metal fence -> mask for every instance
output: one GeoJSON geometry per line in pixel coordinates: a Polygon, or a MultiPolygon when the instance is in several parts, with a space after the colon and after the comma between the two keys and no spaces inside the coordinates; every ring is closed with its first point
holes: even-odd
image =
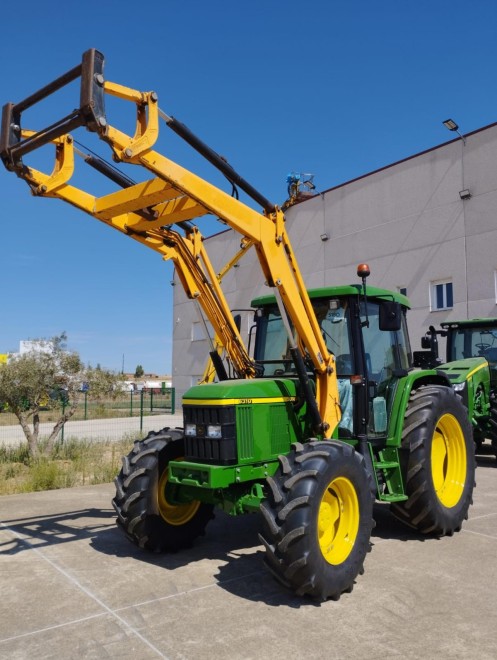
{"type": "MultiPolygon", "coordinates": [[[[157,414],[160,412],[166,412],[175,413],[175,392],[174,388],[167,388],[163,391],[146,390],[132,391],[127,394],[112,400],[102,401],[92,401],[88,396],[87,392],[84,393],[84,401],[78,409],[72,419],[75,421],[79,419],[85,420],[92,419],[99,419],[118,416],[140,417],[141,418],[149,414],[157,414]]],[[[62,406],[64,409],[64,402],[62,406]]]]}
{"type": "MultiPolygon", "coordinates": [[[[75,437],[86,439],[117,439],[134,434],[138,436],[152,430],[159,430],[165,426],[181,425],[181,418],[176,413],[175,391],[173,387],[157,391],[144,390],[124,394],[114,399],[94,401],[85,393],[75,413],[60,431],[60,439],[75,437]]],[[[5,408],[0,414],[0,444],[9,445],[16,444],[25,439],[23,431],[16,416],[5,408]]],[[[40,414],[40,437],[48,436],[68,404],[61,401],[60,407],[42,410],[40,414]]]]}

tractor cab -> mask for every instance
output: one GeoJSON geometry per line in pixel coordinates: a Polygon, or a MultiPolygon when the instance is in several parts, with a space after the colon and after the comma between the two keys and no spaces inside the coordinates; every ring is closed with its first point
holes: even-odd
{"type": "Polygon", "coordinates": [[[490,377],[493,390],[497,385],[497,318],[486,318],[484,319],[471,319],[466,321],[446,322],[441,324],[443,332],[447,334],[447,362],[455,361],[472,357],[484,357],[490,365],[490,377]]]}
{"type": "MultiPolygon", "coordinates": [[[[338,428],[338,437],[346,439],[367,435],[373,437],[386,437],[389,417],[399,378],[406,375],[411,365],[411,354],[405,313],[409,306],[407,298],[400,294],[369,286],[365,296],[362,284],[314,289],[309,293],[323,337],[329,350],[335,357],[342,416],[338,428]]],[[[282,378],[295,377],[296,371],[289,352],[289,339],[278,305],[272,295],[253,300],[252,304],[256,309],[256,335],[254,358],[263,377],[272,378],[282,378]]],[[[308,363],[309,376],[312,380],[312,365],[308,363]]]]}

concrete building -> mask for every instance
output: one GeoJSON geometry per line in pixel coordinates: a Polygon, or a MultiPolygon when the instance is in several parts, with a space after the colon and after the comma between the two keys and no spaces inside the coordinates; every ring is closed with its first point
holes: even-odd
{"type": "MultiPolygon", "coordinates": [[[[444,320],[497,316],[497,123],[423,152],[325,191],[288,209],[286,214],[288,231],[306,283],[309,288],[357,281],[356,265],[366,261],[371,269],[369,284],[405,292],[413,305],[409,320],[412,349],[419,350],[421,337],[430,324],[437,326],[444,320]]],[[[173,363],[173,384],[179,397],[187,388],[196,383],[203,372],[209,347],[195,304],[187,300],[180,286],[176,286],[174,296],[173,363]]],[[[223,279],[223,287],[232,309],[247,309],[253,296],[268,292],[253,249],[223,279]]],[[[239,235],[229,230],[207,239],[208,250],[215,267],[218,271],[239,248],[239,235]]],[[[244,311],[242,331],[247,336],[252,315],[244,311]]]]}
{"type": "Polygon", "coordinates": [[[40,353],[52,353],[54,346],[53,342],[46,340],[21,340],[19,344],[19,355],[22,355],[33,352],[40,353]]]}

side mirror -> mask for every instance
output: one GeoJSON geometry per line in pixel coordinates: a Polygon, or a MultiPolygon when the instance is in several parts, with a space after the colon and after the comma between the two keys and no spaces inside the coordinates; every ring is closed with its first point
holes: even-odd
{"type": "Polygon", "coordinates": [[[421,345],[422,349],[431,349],[431,339],[428,335],[424,335],[421,339],[421,345]]]}
{"type": "Polygon", "coordinates": [[[382,331],[398,331],[401,329],[402,313],[401,305],[397,302],[391,301],[383,301],[380,306],[379,311],[379,329],[382,331]]]}

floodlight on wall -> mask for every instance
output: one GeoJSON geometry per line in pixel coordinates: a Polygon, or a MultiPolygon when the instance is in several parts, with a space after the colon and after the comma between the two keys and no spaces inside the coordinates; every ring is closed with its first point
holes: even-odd
{"type": "Polygon", "coordinates": [[[457,131],[459,127],[458,126],[456,122],[455,123],[452,119],[448,119],[444,121],[443,120],[444,127],[445,125],[447,129],[451,131],[457,131]]]}
{"type": "Polygon", "coordinates": [[[320,235],[320,238],[322,242],[325,242],[329,240],[329,235],[326,233],[324,233],[320,235]]]}
{"type": "Polygon", "coordinates": [[[445,127],[449,130],[453,132],[456,132],[462,140],[465,145],[465,140],[464,136],[460,133],[458,124],[453,120],[449,118],[449,119],[445,120],[442,122],[445,127]]]}
{"type": "Polygon", "coordinates": [[[461,200],[465,200],[470,199],[472,195],[471,194],[469,190],[470,189],[465,189],[459,192],[459,194],[461,200]]]}

